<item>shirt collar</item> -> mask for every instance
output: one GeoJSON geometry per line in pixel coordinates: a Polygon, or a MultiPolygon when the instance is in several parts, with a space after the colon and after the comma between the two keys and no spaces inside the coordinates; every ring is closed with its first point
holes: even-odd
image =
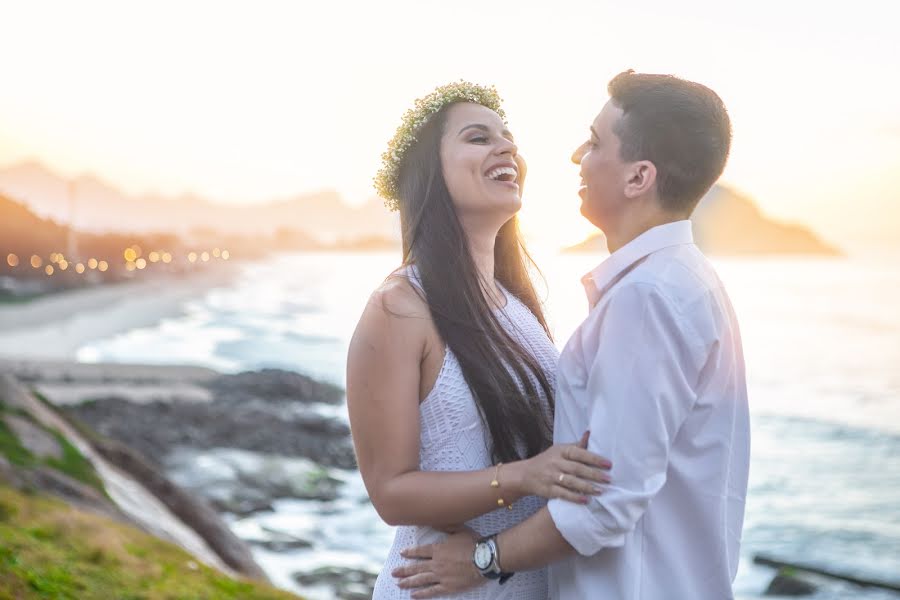
{"type": "Polygon", "coordinates": [[[605,291],[615,283],[620,275],[635,263],[657,251],[668,247],[693,243],[692,225],[690,220],[681,220],[653,227],[640,235],[613,253],[598,266],[583,277],[581,281],[584,286],[591,307],[595,306],[605,291]]]}

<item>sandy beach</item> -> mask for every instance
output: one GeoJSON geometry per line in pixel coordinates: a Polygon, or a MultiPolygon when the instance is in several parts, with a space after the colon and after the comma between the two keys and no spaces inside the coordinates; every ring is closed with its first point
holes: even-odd
{"type": "Polygon", "coordinates": [[[0,358],[15,360],[22,359],[68,361],[75,360],[77,349],[92,340],[99,339],[136,328],[154,325],[164,318],[181,314],[185,302],[231,281],[239,270],[237,263],[221,263],[186,275],[153,277],[140,280],[61,292],[20,304],[0,305],[0,358]]]}

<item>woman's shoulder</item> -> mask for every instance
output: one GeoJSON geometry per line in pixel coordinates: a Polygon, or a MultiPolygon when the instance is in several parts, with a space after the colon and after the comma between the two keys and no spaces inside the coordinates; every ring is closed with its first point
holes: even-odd
{"type": "Polygon", "coordinates": [[[380,354],[393,356],[395,352],[422,354],[427,346],[429,333],[430,315],[426,305],[409,282],[398,276],[390,276],[371,293],[366,306],[358,322],[351,340],[350,357],[359,348],[377,350],[376,354],[380,354]]]}
{"type": "Polygon", "coordinates": [[[411,281],[409,276],[402,271],[395,271],[388,276],[371,294],[369,302],[373,307],[381,310],[392,317],[429,317],[428,304],[418,287],[411,281]]]}
{"type": "Polygon", "coordinates": [[[389,274],[377,288],[371,293],[360,321],[360,326],[368,328],[402,330],[411,333],[415,330],[420,330],[424,334],[428,331],[431,317],[427,302],[421,290],[413,279],[415,273],[408,267],[403,267],[389,274]]]}

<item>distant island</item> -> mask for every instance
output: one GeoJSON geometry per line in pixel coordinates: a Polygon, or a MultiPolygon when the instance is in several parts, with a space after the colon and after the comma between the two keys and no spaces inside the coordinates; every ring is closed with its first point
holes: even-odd
{"type": "Polygon", "coordinates": [[[0,168],[0,194],[22,202],[38,216],[49,218],[83,232],[131,232],[136,233],[163,231],[184,235],[198,227],[224,234],[247,236],[272,235],[284,228],[301,231],[315,242],[327,244],[335,240],[353,241],[368,238],[400,239],[397,215],[385,210],[382,201],[374,197],[357,206],[346,204],[335,190],[328,190],[250,204],[217,203],[209,199],[189,194],[176,197],[157,195],[130,195],[98,177],[91,175],[83,175],[70,180],[34,160],[0,168]]]}
{"type": "MultiPolygon", "coordinates": [[[[723,185],[717,184],[703,198],[692,216],[695,238],[698,245],[704,252],[717,255],[764,255],[793,254],[831,256],[840,255],[840,251],[822,240],[811,230],[800,225],[780,223],[763,215],[751,199],[734,191],[723,185]]],[[[606,240],[602,233],[598,232],[579,244],[568,247],[564,251],[570,253],[607,253],[606,240]]]]}
{"type": "MultiPolygon", "coordinates": [[[[184,246],[214,245],[240,249],[240,256],[248,257],[274,251],[338,251],[361,252],[396,251],[400,248],[398,215],[385,210],[380,200],[372,198],[358,207],[345,203],[336,191],[330,190],[249,205],[222,204],[192,195],[177,197],[128,195],[95,176],[85,174],[70,181],[35,160],[0,168],[0,195],[20,203],[38,220],[22,231],[47,231],[47,238],[59,239],[65,230],[77,231],[85,239],[90,235],[160,236],[162,231],[179,239],[184,246]]],[[[715,185],[703,199],[692,217],[697,244],[707,253],[723,255],[797,254],[834,256],[842,253],[802,225],[780,223],[762,214],[751,199],[723,185],[715,185]]],[[[606,253],[606,240],[599,232],[578,245],[565,248],[565,252],[606,253]]],[[[12,210],[20,219],[27,220],[19,207],[12,210]]]]}

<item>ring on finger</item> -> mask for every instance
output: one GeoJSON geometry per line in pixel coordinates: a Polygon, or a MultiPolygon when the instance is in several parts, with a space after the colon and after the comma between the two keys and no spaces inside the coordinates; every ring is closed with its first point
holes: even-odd
{"type": "Polygon", "coordinates": [[[558,483],[561,484],[562,484],[565,477],[565,473],[561,473],[558,478],[558,483]]]}

